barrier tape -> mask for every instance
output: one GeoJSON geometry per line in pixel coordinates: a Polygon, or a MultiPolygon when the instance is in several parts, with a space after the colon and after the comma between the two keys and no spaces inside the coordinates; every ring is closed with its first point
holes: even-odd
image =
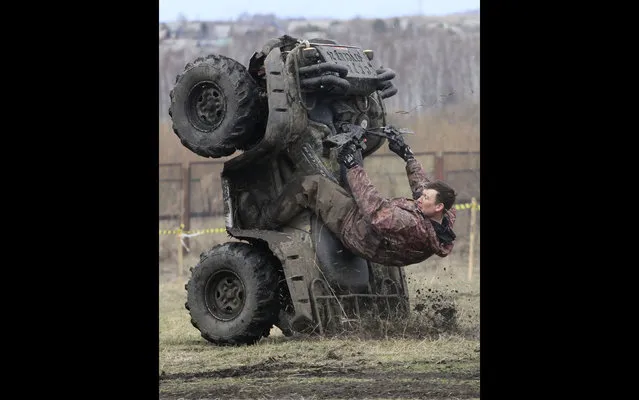
{"type": "Polygon", "coordinates": [[[159,235],[181,235],[185,237],[197,236],[201,234],[216,233],[226,233],[226,228],[213,228],[207,229],[195,230],[183,231],[183,225],[178,229],[163,230],[159,230],[159,235]]]}
{"type": "MultiPolygon", "coordinates": [[[[183,231],[184,225],[182,224],[179,229],[159,230],[159,235],[177,235],[183,238],[198,236],[202,234],[219,233],[227,233],[226,228],[210,228],[206,229],[183,231]]],[[[461,210],[470,209],[473,207],[472,203],[455,204],[454,207],[457,210],[461,210]]],[[[479,212],[480,208],[480,205],[476,203],[476,208],[479,212]]]]}
{"type": "MultiPolygon", "coordinates": [[[[472,203],[465,203],[461,204],[457,204],[453,206],[456,210],[459,210],[470,209],[473,207],[472,203]]],[[[476,207],[477,208],[475,209],[480,210],[480,206],[477,202],[476,207]]]]}

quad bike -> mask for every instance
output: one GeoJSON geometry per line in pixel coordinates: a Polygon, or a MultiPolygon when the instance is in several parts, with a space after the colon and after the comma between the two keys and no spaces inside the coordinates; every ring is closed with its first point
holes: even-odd
{"type": "Polygon", "coordinates": [[[360,164],[387,140],[375,132],[385,128],[384,98],[394,95],[397,90],[391,82],[395,72],[375,65],[372,51],[323,39],[304,41],[285,35],[271,40],[250,59],[248,68],[231,58],[215,54],[193,60],[177,78],[171,96],[170,113],[174,131],[185,147],[204,157],[217,158],[240,153],[224,163],[221,179],[227,233],[236,240],[216,246],[202,253],[187,282],[187,308],[194,326],[206,340],[219,345],[253,344],[270,333],[272,326],[278,326],[287,337],[296,333],[328,334],[353,325],[365,314],[383,318],[406,315],[409,309],[407,284],[403,268],[377,265],[352,254],[324,225],[322,219],[306,210],[278,230],[259,229],[255,220],[260,206],[275,199],[285,184],[301,175],[321,174],[348,189],[344,169],[336,162],[337,136],[360,131],[366,144],[360,152],[360,164]]]}

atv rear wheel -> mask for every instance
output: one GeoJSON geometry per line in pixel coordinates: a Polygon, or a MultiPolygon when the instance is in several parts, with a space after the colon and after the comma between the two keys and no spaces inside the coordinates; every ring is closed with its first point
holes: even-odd
{"type": "Polygon", "coordinates": [[[189,310],[193,326],[200,331],[203,338],[218,345],[230,345],[253,344],[263,337],[267,337],[272,327],[277,320],[279,312],[277,259],[268,251],[243,242],[229,242],[214,247],[201,255],[201,261],[192,269],[192,275],[186,286],[187,294],[187,302],[185,306],[189,310]]]}
{"type": "Polygon", "coordinates": [[[256,131],[256,125],[262,117],[260,110],[257,85],[244,66],[236,60],[221,55],[213,54],[206,57],[201,57],[186,65],[183,73],[177,76],[175,86],[170,93],[171,102],[169,111],[173,124],[173,130],[185,147],[197,154],[206,157],[217,158],[227,156],[256,142],[256,137],[261,133],[256,131]]]}

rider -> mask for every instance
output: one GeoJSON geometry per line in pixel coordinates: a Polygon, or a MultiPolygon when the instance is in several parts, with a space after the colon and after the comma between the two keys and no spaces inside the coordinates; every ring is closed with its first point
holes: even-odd
{"type": "Polygon", "coordinates": [[[259,226],[266,229],[274,229],[286,223],[305,208],[313,210],[347,248],[355,254],[376,263],[389,266],[401,266],[419,263],[435,254],[444,258],[453,250],[455,235],[452,229],[456,216],[453,206],[456,196],[455,191],[443,181],[433,181],[429,179],[408,145],[399,135],[395,140],[389,140],[389,149],[401,157],[406,163],[406,172],[414,198],[384,198],[372,183],[363,167],[357,161],[357,145],[352,142],[344,145],[338,156],[339,163],[347,169],[346,176],[352,195],[339,185],[320,175],[305,176],[290,182],[276,200],[267,204],[261,211],[259,226]]]}

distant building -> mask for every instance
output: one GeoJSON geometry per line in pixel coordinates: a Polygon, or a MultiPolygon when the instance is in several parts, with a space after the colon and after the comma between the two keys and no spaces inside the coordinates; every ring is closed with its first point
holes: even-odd
{"type": "Polygon", "coordinates": [[[231,24],[216,24],[212,27],[211,32],[211,38],[214,39],[222,39],[227,38],[231,36],[231,24]]]}
{"type": "Polygon", "coordinates": [[[172,39],[203,39],[208,37],[208,24],[204,22],[176,21],[178,22],[173,21],[160,24],[161,37],[164,32],[168,31],[168,35],[165,39],[171,38],[172,39]]]}
{"type": "Polygon", "coordinates": [[[169,28],[166,24],[162,23],[160,23],[159,28],[159,40],[162,41],[168,39],[170,39],[171,35],[171,32],[169,28]]]}
{"type": "Polygon", "coordinates": [[[330,31],[331,25],[335,20],[296,20],[290,21],[286,27],[286,31],[290,33],[302,33],[312,31],[318,31],[325,32],[330,31]]]}

